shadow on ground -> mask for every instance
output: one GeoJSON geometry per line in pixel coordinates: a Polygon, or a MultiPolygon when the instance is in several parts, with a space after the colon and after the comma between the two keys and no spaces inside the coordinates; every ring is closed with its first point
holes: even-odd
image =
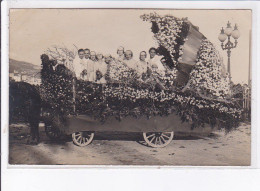
{"type": "MultiPolygon", "coordinates": [[[[95,132],[94,140],[109,140],[114,141],[112,140],[121,141],[135,141],[139,143],[143,142],[144,141],[142,133],[116,132],[95,132]]],[[[10,129],[9,139],[11,144],[13,143],[14,144],[19,142],[19,144],[26,144],[26,139],[28,138],[29,134],[29,130],[28,126],[24,125],[20,126],[13,125],[15,126],[10,129]]],[[[173,140],[192,140],[207,139],[209,138],[214,139],[218,137],[218,135],[213,133],[208,134],[188,133],[182,133],[176,132],[174,136],[173,140]]],[[[58,140],[52,140],[47,137],[44,131],[43,127],[41,130],[40,128],[40,143],[46,144],[61,145],[65,144],[72,141],[71,135],[66,135],[62,136],[62,138],[58,140]]]]}

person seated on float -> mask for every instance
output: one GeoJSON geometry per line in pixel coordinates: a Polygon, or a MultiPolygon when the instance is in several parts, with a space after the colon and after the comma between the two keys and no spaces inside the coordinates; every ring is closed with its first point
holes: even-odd
{"type": "Polygon", "coordinates": [[[118,55],[117,60],[122,61],[125,59],[125,54],[124,56],[125,51],[124,53],[124,47],[120,46],[119,48],[118,46],[117,53],[118,55]]]}
{"type": "Polygon", "coordinates": [[[110,54],[106,54],[104,57],[104,60],[107,65],[109,65],[112,61],[113,60],[111,55],[110,54]]]}
{"type": "Polygon", "coordinates": [[[81,79],[83,79],[84,80],[87,73],[86,67],[87,69],[87,63],[85,57],[84,59],[84,54],[85,54],[83,49],[79,49],[78,51],[78,55],[76,55],[75,59],[73,61],[72,67],[71,69],[73,72],[76,78],[81,79]]]}
{"type": "Polygon", "coordinates": [[[96,61],[95,68],[97,72],[97,70],[100,71],[102,76],[104,76],[106,74],[107,70],[107,65],[104,60],[104,57],[102,53],[97,53],[96,57],[97,59],[97,63],[96,61]]]}
{"type": "Polygon", "coordinates": [[[84,51],[85,55],[85,59],[88,59],[86,60],[90,59],[90,49],[86,48],[84,51]]]}
{"type": "Polygon", "coordinates": [[[146,51],[142,51],[140,52],[139,61],[137,63],[137,72],[140,77],[141,79],[143,75],[147,73],[148,63],[146,60],[147,55],[146,51]]]}
{"type": "Polygon", "coordinates": [[[157,50],[153,47],[149,49],[150,59],[148,60],[148,64],[149,70],[150,68],[152,72],[155,72],[160,74],[163,75],[165,74],[165,68],[162,63],[161,60],[162,58],[157,55],[157,50]]]}
{"type": "Polygon", "coordinates": [[[137,61],[133,59],[133,52],[130,50],[126,50],[125,53],[125,59],[123,61],[124,64],[128,67],[136,71],[137,71],[137,61]]]}
{"type": "Polygon", "coordinates": [[[96,52],[95,51],[91,51],[90,54],[90,60],[93,60],[91,61],[96,62],[97,61],[96,56],[96,52]]]}
{"type": "Polygon", "coordinates": [[[93,51],[91,51],[90,54],[90,59],[87,60],[87,76],[85,80],[87,80],[85,81],[95,82],[96,76],[95,72],[96,70],[95,71],[96,59],[96,53],[93,51]]]}

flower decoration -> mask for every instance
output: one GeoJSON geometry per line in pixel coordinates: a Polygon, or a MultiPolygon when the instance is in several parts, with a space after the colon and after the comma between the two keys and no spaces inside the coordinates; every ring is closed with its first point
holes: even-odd
{"type": "Polygon", "coordinates": [[[110,117],[114,117],[119,120],[123,120],[124,117],[129,116],[136,118],[144,116],[148,119],[156,115],[167,116],[173,113],[178,114],[182,120],[190,123],[192,129],[198,126],[202,126],[206,123],[211,124],[212,126],[216,125],[220,121],[222,126],[228,129],[237,125],[240,119],[241,111],[233,104],[229,102],[223,102],[205,99],[189,94],[170,89],[166,86],[163,88],[156,88],[156,84],[161,83],[164,85],[163,80],[158,82],[161,78],[153,74],[155,76],[149,78],[154,78],[154,86],[151,81],[147,82],[139,81],[131,81],[131,83],[119,83],[114,81],[114,79],[110,80],[106,85],[102,85],[90,82],[74,79],[69,72],[62,73],[58,73],[55,71],[48,71],[47,75],[43,75],[42,84],[40,88],[42,99],[49,104],[51,109],[58,110],[65,115],[74,114],[73,108],[76,108],[75,112],[79,114],[83,114],[91,116],[98,120],[104,122],[110,117]]]}
{"type": "Polygon", "coordinates": [[[188,88],[201,95],[204,95],[208,97],[214,98],[227,99],[230,95],[230,87],[229,74],[224,71],[223,61],[220,56],[218,51],[217,51],[212,43],[208,39],[204,39],[199,50],[198,55],[197,61],[194,68],[190,74],[190,80],[188,83],[188,88]]]}
{"type": "Polygon", "coordinates": [[[162,16],[161,16],[156,13],[150,13],[152,14],[147,14],[141,15],[141,19],[143,19],[143,21],[148,21],[154,23],[154,25],[159,29],[155,31],[154,37],[159,45],[162,46],[167,49],[171,56],[172,60],[171,60],[174,66],[177,66],[178,60],[181,56],[183,53],[182,49],[189,31],[189,24],[187,20],[185,19],[180,19],[170,15],[162,16]]]}

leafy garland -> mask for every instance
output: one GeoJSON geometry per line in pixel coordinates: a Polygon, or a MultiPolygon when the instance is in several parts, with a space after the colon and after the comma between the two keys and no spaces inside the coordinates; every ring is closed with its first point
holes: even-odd
{"type": "Polygon", "coordinates": [[[223,67],[223,62],[218,52],[210,41],[205,38],[202,43],[198,53],[198,57],[194,68],[190,74],[190,79],[187,85],[187,89],[190,89],[201,95],[204,95],[208,97],[222,99],[227,99],[230,95],[230,86],[229,75],[225,71],[223,67]]]}

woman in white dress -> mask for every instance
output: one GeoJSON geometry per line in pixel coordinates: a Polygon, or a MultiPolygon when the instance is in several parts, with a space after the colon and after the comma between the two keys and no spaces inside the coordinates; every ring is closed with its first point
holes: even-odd
{"type": "Polygon", "coordinates": [[[140,53],[139,60],[137,64],[137,72],[140,77],[141,78],[144,73],[147,73],[148,63],[146,60],[147,54],[145,51],[141,51],[140,53]]]}
{"type": "Polygon", "coordinates": [[[133,59],[133,52],[130,50],[126,50],[125,53],[125,59],[123,61],[124,64],[128,67],[136,71],[137,71],[137,61],[133,59]]]}
{"type": "Polygon", "coordinates": [[[125,51],[124,53],[124,47],[120,46],[117,50],[117,54],[118,54],[117,60],[122,61],[125,59],[125,54],[124,56],[125,51]]]}
{"type": "Polygon", "coordinates": [[[96,65],[95,65],[96,81],[98,83],[106,83],[105,76],[105,75],[107,72],[107,65],[104,60],[103,54],[101,53],[97,53],[96,57],[97,59],[96,65]]]}
{"type": "Polygon", "coordinates": [[[95,72],[96,58],[96,53],[93,51],[91,51],[90,54],[90,59],[87,59],[87,78],[86,80],[91,82],[95,82],[96,76],[95,72]]]}

